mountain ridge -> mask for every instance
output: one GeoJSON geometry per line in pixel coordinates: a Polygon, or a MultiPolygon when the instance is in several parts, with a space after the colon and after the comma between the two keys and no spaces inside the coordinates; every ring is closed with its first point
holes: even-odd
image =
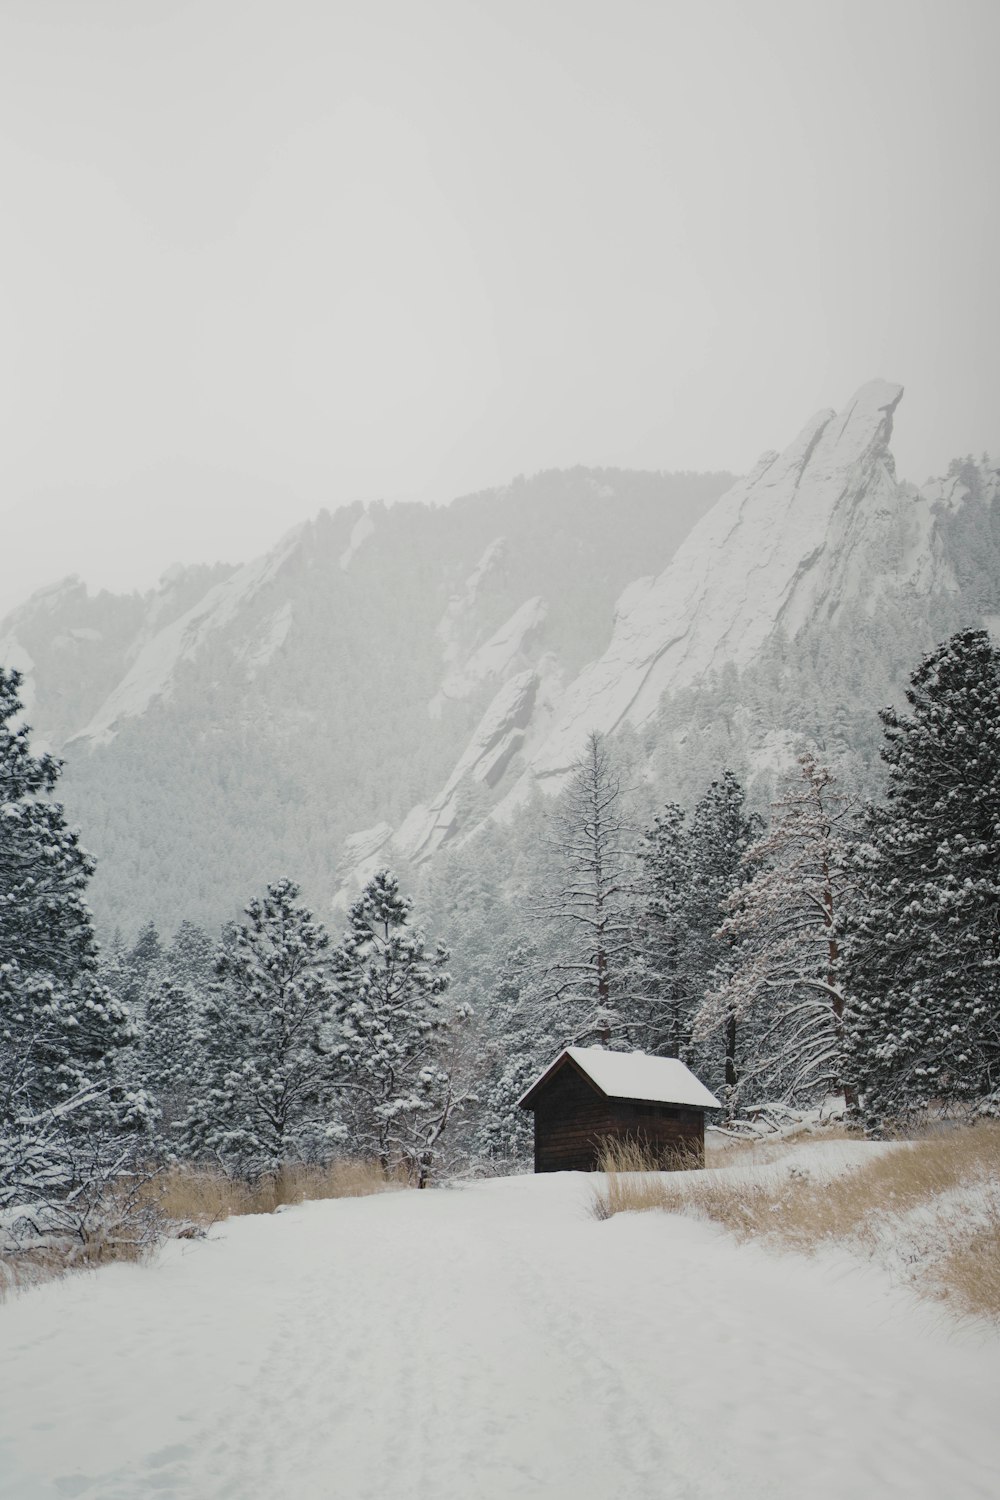
{"type": "MultiPolygon", "coordinates": [[[[688,730],[663,716],[668,702],[691,704],[726,673],[781,672],[779,642],[786,640],[821,662],[826,636],[846,660],[885,615],[901,652],[918,653],[953,616],[1000,617],[995,548],[1000,547],[1000,475],[970,460],[920,489],[897,479],[890,441],[902,387],[880,379],[863,385],[841,411],[818,412],[781,452],[767,451],[746,477],[648,474],[611,470],[550,471],[437,508],[355,504],[295,526],[266,554],[239,567],[174,571],[151,596],[95,596],[70,580],[35,596],[0,625],[0,661],[27,668],[29,716],[42,738],[69,756],[64,796],[100,862],[93,896],[104,925],[136,926],[144,917],[227,917],[278,871],[289,871],[321,907],[383,863],[416,872],[486,827],[507,826],[536,793],[559,792],[590,729],[641,738],[646,764],[679,767],[688,730]]],[[[751,706],[735,703],[718,754],[766,773],[788,760],[802,706],[757,724],[751,706]]]]}
{"type": "MultiPolygon", "coordinates": [[[[609,638],[615,599],[649,556],[664,560],[725,487],[731,477],[579,470],[551,471],[439,507],[358,505],[320,514],[282,539],[275,549],[246,565],[175,576],[150,596],[88,595],[80,583],[62,584],[19,607],[0,626],[0,661],[27,669],[29,717],[39,737],[68,758],[63,796],[100,862],[93,897],[104,924],[132,926],[148,912],[229,914],[277,867],[299,871],[305,888],[328,894],[345,870],[344,838],[384,820],[400,829],[410,811],[447,783],[496,692],[508,678],[544,660],[550,684],[571,678],[609,638]]],[[[495,776],[514,751],[493,747],[495,776]]]]}

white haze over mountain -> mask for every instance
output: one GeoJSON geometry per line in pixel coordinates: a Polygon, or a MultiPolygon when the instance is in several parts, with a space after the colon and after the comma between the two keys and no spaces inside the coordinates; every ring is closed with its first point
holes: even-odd
{"type": "Polygon", "coordinates": [[[41,592],[0,622],[0,661],[23,669],[30,722],[68,761],[63,795],[100,862],[93,897],[102,922],[132,929],[143,919],[221,921],[278,873],[292,874],[321,909],[379,865],[391,864],[419,883],[442,856],[477,862],[476,834],[505,843],[501,865],[538,840],[537,796],[560,791],[592,728],[610,735],[642,808],[698,795],[724,765],[737,770],[760,805],[804,738],[856,785],[874,784],[879,707],[897,693],[922,652],[956,628],[1000,620],[1000,477],[995,463],[966,462],[920,489],[898,478],[890,442],[903,388],[875,379],[838,410],[820,411],[782,453],[766,452],[748,477],[593,470],[552,471],[440,507],[368,505],[321,513],[245,566],[177,569],[151,595],[91,595],[73,580],[41,592]]]}
{"type": "Polygon", "coordinates": [[[0,174],[6,211],[0,263],[7,294],[0,343],[0,611],[69,572],[118,591],[151,586],[171,561],[241,563],[264,551],[288,524],[359,499],[415,497],[438,503],[520,473],[573,465],[749,472],[761,444],[781,444],[807,411],[837,404],[867,373],[890,373],[911,391],[895,434],[901,470],[919,482],[958,454],[1000,446],[995,351],[1000,344],[995,176],[1000,104],[994,78],[1000,11],[991,0],[887,0],[804,6],[797,0],[715,0],[711,5],[554,3],[343,5],[119,0],[12,2],[0,14],[0,174]]]}

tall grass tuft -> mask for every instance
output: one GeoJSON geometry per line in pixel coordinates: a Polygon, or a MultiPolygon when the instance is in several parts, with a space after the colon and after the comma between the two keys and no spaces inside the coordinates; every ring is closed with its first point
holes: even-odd
{"type": "MultiPolygon", "coordinates": [[[[792,1148],[793,1159],[783,1173],[758,1174],[757,1167],[770,1164],[752,1151],[723,1163],[734,1171],[700,1173],[679,1181],[657,1171],[653,1160],[635,1152],[608,1152],[601,1163],[607,1179],[595,1189],[593,1212],[603,1220],[618,1212],[656,1210],[685,1213],[712,1220],[741,1240],[758,1239],[809,1254],[830,1243],[845,1242],[891,1266],[894,1258],[910,1261],[909,1273],[924,1294],[944,1298],[963,1311],[1000,1318],[1000,1123],[985,1120],[973,1126],[959,1126],[909,1142],[900,1142],[868,1162],[833,1178],[813,1176],[808,1166],[795,1166],[793,1142],[782,1143],[782,1157],[792,1148]]],[[[772,1163],[779,1148],[774,1145],[767,1152],[772,1163]]]]}
{"type": "Polygon", "coordinates": [[[313,1200],[365,1196],[406,1185],[405,1180],[382,1167],[378,1162],[358,1159],[338,1159],[326,1166],[287,1163],[280,1171],[251,1183],[230,1177],[219,1169],[202,1166],[174,1166],[150,1186],[165,1219],[189,1232],[236,1215],[273,1213],[277,1208],[313,1200]]]}
{"type": "Polygon", "coordinates": [[[648,1210],[665,1206],[662,1200],[664,1172],[698,1168],[701,1164],[700,1155],[692,1149],[673,1148],[668,1151],[658,1150],[635,1138],[610,1136],[601,1141],[597,1156],[598,1169],[606,1175],[606,1185],[596,1194],[594,1210],[599,1218],[606,1219],[619,1212],[648,1210]]]}

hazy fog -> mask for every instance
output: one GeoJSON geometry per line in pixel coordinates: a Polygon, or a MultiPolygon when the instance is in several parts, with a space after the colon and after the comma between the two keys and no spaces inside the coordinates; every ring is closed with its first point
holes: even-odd
{"type": "Polygon", "coordinates": [[[442,499],[545,466],[576,463],[744,470],[765,446],[783,446],[815,407],[843,404],[856,385],[879,373],[908,385],[894,443],[901,473],[920,481],[957,452],[1000,446],[996,184],[1000,113],[994,71],[1000,25],[996,1],[862,0],[835,4],[785,0],[595,4],[577,0],[356,4],[7,0],[0,11],[0,177],[4,206],[0,332],[0,614],[34,587],[73,570],[95,585],[147,586],[170,561],[247,556],[317,506],[376,496],[442,499]]]}

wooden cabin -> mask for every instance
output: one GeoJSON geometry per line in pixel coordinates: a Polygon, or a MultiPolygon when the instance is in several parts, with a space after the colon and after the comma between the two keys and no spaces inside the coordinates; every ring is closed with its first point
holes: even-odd
{"type": "Polygon", "coordinates": [[[534,1172],[598,1170],[598,1156],[603,1140],[616,1137],[640,1143],[666,1161],[674,1153],[703,1166],[705,1112],[722,1106],[683,1063],[676,1059],[654,1057],[638,1052],[613,1052],[600,1047],[566,1048],[518,1101],[520,1107],[534,1112],[534,1172]]]}

